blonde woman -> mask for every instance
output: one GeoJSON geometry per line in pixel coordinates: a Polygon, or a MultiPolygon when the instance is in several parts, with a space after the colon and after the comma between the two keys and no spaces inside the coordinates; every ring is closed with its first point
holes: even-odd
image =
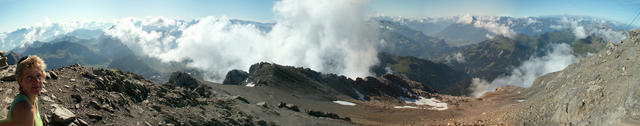
{"type": "Polygon", "coordinates": [[[43,124],[39,113],[38,104],[38,99],[37,98],[41,91],[45,80],[45,71],[46,65],[42,59],[37,56],[30,56],[23,58],[18,62],[17,67],[15,74],[16,79],[19,85],[19,93],[14,97],[14,101],[12,103],[6,120],[0,121],[0,126],[42,126],[43,124]]]}

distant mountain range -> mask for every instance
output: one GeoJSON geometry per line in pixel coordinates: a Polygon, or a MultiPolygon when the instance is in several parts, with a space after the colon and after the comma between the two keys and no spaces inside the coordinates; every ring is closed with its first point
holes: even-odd
{"type": "Polygon", "coordinates": [[[384,16],[378,17],[374,17],[375,20],[382,21],[390,21],[413,29],[414,30],[422,32],[426,35],[443,39],[450,45],[455,46],[461,46],[476,43],[487,40],[499,35],[505,36],[511,38],[519,34],[531,36],[543,34],[548,32],[557,31],[571,30],[581,38],[585,37],[592,34],[607,36],[611,40],[620,41],[625,36],[618,31],[624,30],[627,24],[617,22],[598,18],[582,16],[555,16],[525,17],[487,16],[482,16],[462,15],[464,16],[440,17],[388,17],[384,16]]]}
{"type": "Polygon", "coordinates": [[[501,76],[508,76],[513,68],[521,65],[525,60],[535,57],[541,57],[550,53],[551,45],[562,43],[570,44],[573,56],[586,56],[602,50],[607,42],[617,43],[625,37],[623,31],[615,31],[623,29],[623,24],[589,17],[563,16],[535,17],[520,18],[506,17],[472,16],[467,15],[458,17],[428,18],[377,17],[376,18],[380,27],[380,37],[384,40],[381,46],[380,51],[399,56],[411,56],[447,64],[457,71],[466,72],[469,76],[491,80],[501,76]],[[453,40],[449,38],[459,39],[464,41],[453,40]]]}
{"type": "Polygon", "coordinates": [[[456,70],[465,72],[471,76],[492,80],[497,77],[500,76],[508,75],[512,68],[518,66],[531,57],[540,57],[548,55],[553,45],[563,43],[569,44],[571,47],[572,54],[578,56],[586,56],[591,53],[595,53],[603,49],[606,42],[601,38],[594,36],[590,36],[586,38],[577,40],[570,31],[564,31],[560,32],[550,32],[534,36],[519,35],[513,39],[506,37],[497,37],[473,45],[460,47],[457,52],[446,55],[435,60],[449,64],[456,70]],[[459,61],[456,57],[462,57],[464,61],[459,61]]]}

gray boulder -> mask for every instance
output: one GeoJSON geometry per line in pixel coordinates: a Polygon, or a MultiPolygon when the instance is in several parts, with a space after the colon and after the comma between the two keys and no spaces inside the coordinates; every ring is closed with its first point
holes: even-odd
{"type": "Polygon", "coordinates": [[[74,114],[69,110],[57,104],[53,104],[52,106],[54,107],[53,112],[53,117],[52,123],[62,125],[68,125],[72,123],[76,118],[76,115],[74,114]]]}

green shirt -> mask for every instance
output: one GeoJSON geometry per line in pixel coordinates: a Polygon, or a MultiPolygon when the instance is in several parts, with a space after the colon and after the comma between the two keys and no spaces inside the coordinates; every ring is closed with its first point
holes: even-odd
{"type": "MultiPolygon", "coordinates": [[[[11,120],[12,118],[12,112],[14,108],[14,106],[18,103],[22,101],[26,101],[30,104],[33,104],[26,96],[20,93],[14,97],[14,100],[10,107],[9,111],[5,120],[2,120],[2,122],[6,122],[11,120]]],[[[38,105],[38,103],[37,105],[38,100],[36,96],[35,103],[36,111],[34,115],[34,126],[43,126],[43,123],[40,117],[38,105]]]]}

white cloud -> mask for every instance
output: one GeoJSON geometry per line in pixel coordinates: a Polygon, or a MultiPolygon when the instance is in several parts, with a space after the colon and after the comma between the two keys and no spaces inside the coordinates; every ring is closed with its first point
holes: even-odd
{"type": "Polygon", "coordinates": [[[538,22],[536,19],[531,18],[527,18],[527,23],[526,24],[527,26],[530,25],[534,24],[538,22]]]}
{"type": "Polygon", "coordinates": [[[583,39],[587,37],[588,37],[588,36],[583,26],[575,26],[574,28],[573,26],[573,30],[574,36],[578,39],[583,39]]]}
{"type": "Polygon", "coordinates": [[[513,38],[517,33],[508,26],[513,24],[513,21],[509,20],[504,24],[498,22],[500,18],[501,17],[483,16],[473,16],[469,14],[465,14],[465,15],[458,17],[458,19],[456,23],[461,24],[471,24],[475,27],[477,28],[481,28],[486,30],[490,33],[495,34],[493,35],[485,35],[490,39],[496,35],[502,35],[506,37],[513,38]]]}
{"type": "MultiPolygon", "coordinates": [[[[5,33],[0,33],[0,47],[4,47],[8,47],[9,46],[7,42],[4,41],[7,36],[7,34],[5,33]]],[[[3,49],[0,48],[0,49],[1,50],[3,49]]]]}
{"type": "Polygon", "coordinates": [[[31,44],[35,41],[49,41],[63,35],[65,35],[74,31],[81,28],[89,30],[92,30],[104,28],[107,24],[103,22],[97,21],[79,20],[81,21],[65,21],[53,22],[46,18],[43,22],[36,23],[35,25],[22,28],[12,32],[6,33],[1,33],[4,34],[0,36],[0,42],[2,46],[0,46],[0,50],[9,50],[31,44]]]}
{"type": "Polygon", "coordinates": [[[466,62],[465,58],[462,54],[461,52],[456,52],[454,55],[455,60],[459,63],[463,63],[466,62]]]}
{"type": "Polygon", "coordinates": [[[394,73],[392,69],[389,67],[385,67],[384,70],[385,70],[385,74],[393,74],[394,73]]]}
{"type": "Polygon", "coordinates": [[[180,20],[167,19],[163,17],[148,17],[140,19],[131,17],[129,18],[119,19],[114,21],[113,26],[104,30],[104,34],[109,36],[114,37],[119,39],[126,44],[126,45],[137,53],[142,54],[150,54],[154,55],[162,53],[167,51],[175,46],[175,41],[177,37],[181,37],[179,35],[175,35],[175,33],[181,33],[187,25],[184,21],[180,20]]]}
{"type": "Polygon", "coordinates": [[[557,44],[552,46],[553,48],[550,53],[545,56],[539,57],[532,57],[513,70],[509,76],[500,77],[495,79],[488,85],[486,81],[476,78],[472,80],[472,89],[473,91],[472,96],[476,97],[481,95],[488,91],[493,91],[497,88],[502,86],[511,85],[523,87],[530,87],[536,78],[545,74],[561,70],[565,68],[570,64],[577,62],[577,58],[571,54],[571,47],[565,43],[557,44]]]}
{"type": "Polygon", "coordinates": [[[529,87],[533,82],[536,78],[547,73],[558,71],[563,69],[570,64],[577,62],[577,58],[571,54],[571,47],[565,43],[553,45],[553,49],[548,55],[541,57],[534,57],[522,63],[523,64],[512,71],[510,76],[506,77],[498,78],[492,81],[492,85],[515,85],[523,87],[529,87]]]}
{"type": "Polygon", "coordinates": [[[504,24],[498,23],[498,18],[500,17],[479,17],[477,21],[473,23],[474,27],[479,28],[483,28],[492,33],[496,35],[502,35],[506,37],[511,38],[515,37],[517,33],[511,29],[508,25],[504,24]]]}
{"type": "Polygon", "coordinates": [[[166,61],[178,61],[188,58],[194,61],[188,65],[206,70],[210,80],[221,81],[228,70],[235,69],[248,69],[250,65],[261,61],[274,62],[279,64],[309,67],[318,71],[342,74],[351,77],[360,77],[370,75],[368,68],[377,63],[377,56],[376,46],[379,42],[375,25],[369,24],[364,16],[364,3],[360,2],[336,0],[326,1],[313,1],[286,0],[275,3],[274,11],[279,18],[271,31],[267,32],[262,31],[251,24],[233,24],[229,19],[209,17],[201,19],[196,23],[183,29],[182,35],[175,40],[176,48],[167,48],[163,45],[150,45],[144,42],[148,40],[155,44],[158,36],[151,32],[142,32],[138,29],[129,30],[127,34],[139,34],[135,36],[122,38],[133,38],[133,40],[144,40],[138,45],[143,45],[144,49],[147,54],[158,57],[166,61]]]}
{"type": "Polygon", "coordinates": [[[594,35],[600,37],[602,37],[606,42],[610,42],[617,43],[626,38],[626,35],[622,32],[615,31],[610,28],[603,26],[606,21],[602,20],[597,20],[592,22],[598,22],[599,24],[582,25],[581,23],[585,20],[581,18],[577,19],[571,19],[566,17],[562,17],[559,22],[560,22],[562,26],[555,25],[551,25],[550,27],[556,29],[568,28],[572,30],[572,32],[576,38],[577,39],[583,39],[589,36],[590,35],[594,35]]]}
{"type": "Polygon", "coordinates": [[[473,92],[472,92],[471,96],[475,98],[482,96],[484,93],[495,90],[495,88],[487,81],[483,79],[477,78],[472,78],[472,82],[471,87],[470,87],[473,92]]]}
{"type": "Polygon", "coordinates": [[[590,33],[594,34],[601,37],[607,42],[619,43],[620,42],[626,38],[627,36],[622,32],[615,31],[609,28],[603,28],[599,29],[591,30],[590,33]]]}
{"type": "Polygon", "coordinates": [[[485,37],[489,39],[494,39],[492,38],[496,37],[489,34],[485,34],[485,37]]]}
{"type": "Polygon", "coordinates": [[[473,16],[469,14],[466,14],[460,17],[459,18],[456,23],[463,24],[470,24],[474,21],[474,17],[473,16]]]}

